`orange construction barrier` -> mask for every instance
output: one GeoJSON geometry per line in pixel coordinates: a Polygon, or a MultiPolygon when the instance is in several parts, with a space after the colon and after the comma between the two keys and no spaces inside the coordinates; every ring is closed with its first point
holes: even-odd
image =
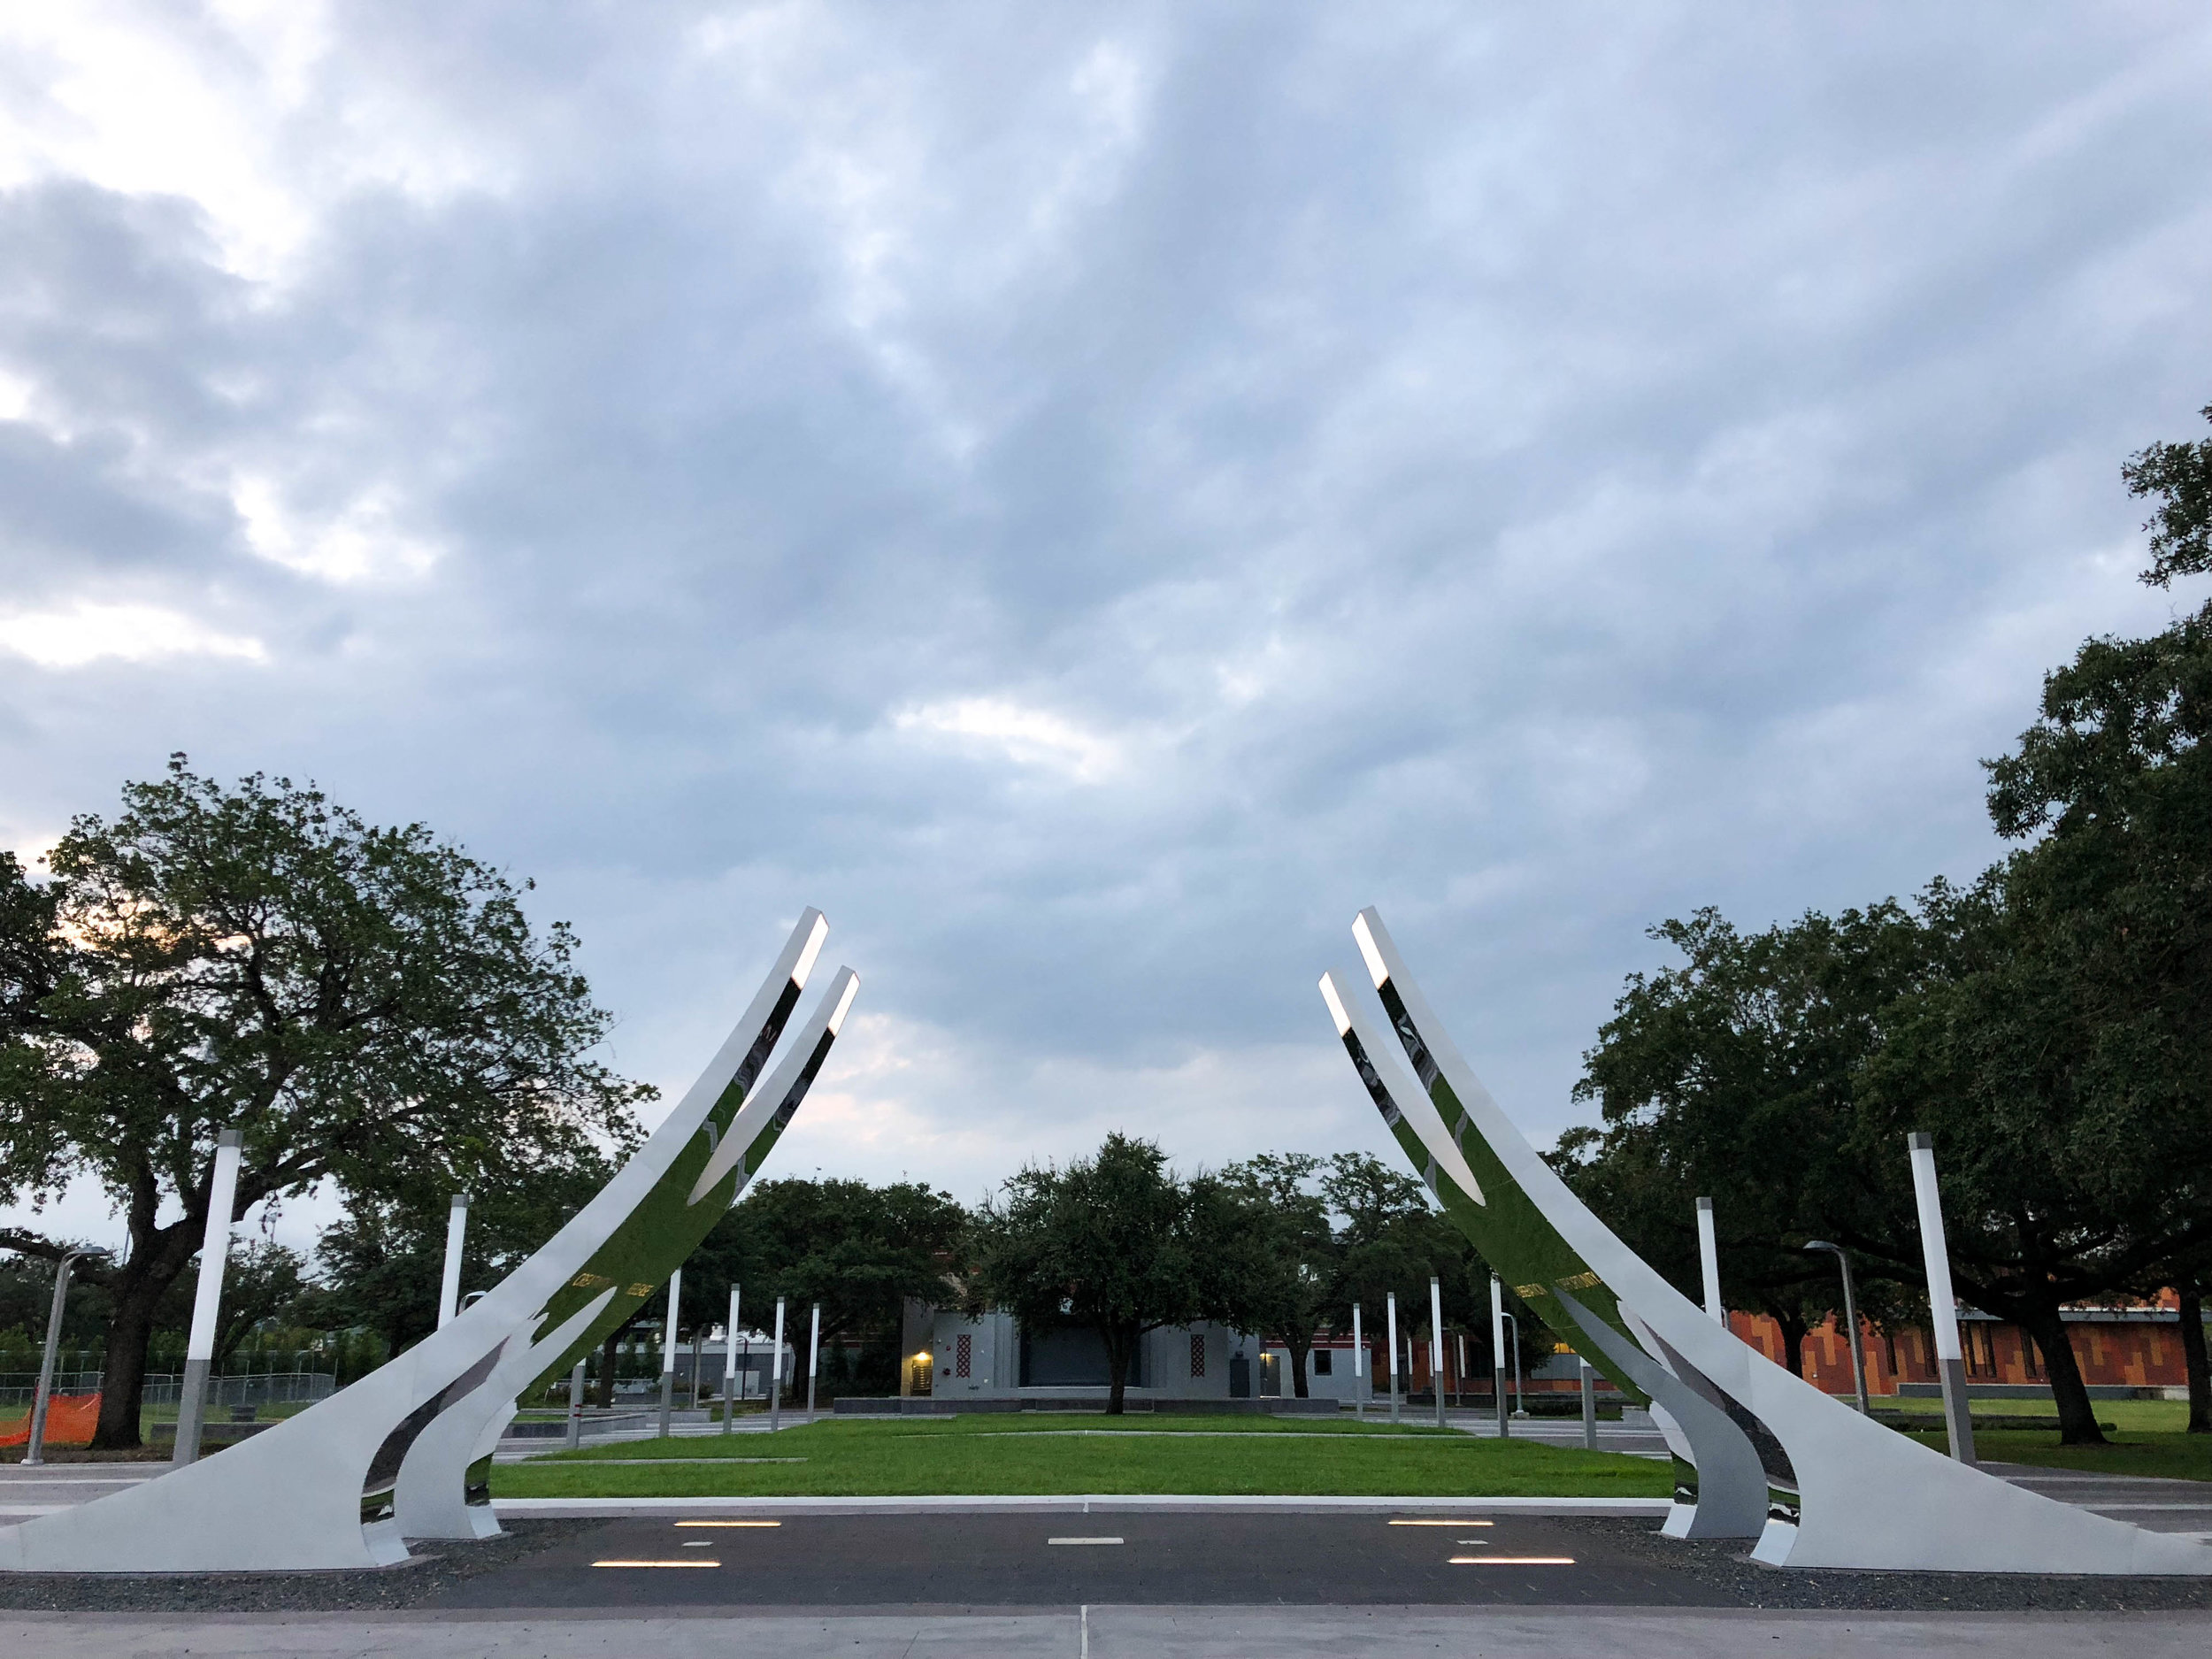
{"type": "MultiPolygon", "coordinates": [[[[44,1441],[47,1446],[88,1445],[96,1426],[102,1395],[97,1394],[51,1396],[49,1403],[44,1441]]],[[[0,1429],[0,1447],[28,1445],[31,1417],[27,1414],[19,1422],[0,1429]]]]}

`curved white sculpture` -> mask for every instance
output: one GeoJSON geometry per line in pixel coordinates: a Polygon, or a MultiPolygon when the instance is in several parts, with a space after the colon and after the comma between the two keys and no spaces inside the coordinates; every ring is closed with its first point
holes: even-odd
{"type": "MultiPolygon", "coordinates": [[[[1550,1256],[1547,1269],[1584,1263],[1578,1271],[1546,1271],[1514,1286],[1592,1364],[1658,1396],[1663,1377],[1690,1374],[1718,1392],[1743,1420],[1770,1433],[1785,1455],[1795,1489],[1779,1489],[1752,1557],[1770,1565],[2078,1574],[2200,1574],[2212,1572],[2212,1549],[2189,1536],[2154,1532],[2050,1500],[1932,1451],[1829,1397],[1723,1329],[1626,1247],[1581,1203],[1512,1125],[1462,1057],[1411,978],[1375,910],[1362,910],[1354,929],[1371,982],[1436,1113],[1404,1118],[1434,1171],[1445,1149],[1429,1140],[1439,1135],[1463,1157],[1484,1188],[1483,1211],[1512,1210],[1487,1228],[1528,1260],[1550,1256]],[[1516,1248],[1509,1238],[1516,1230],[1557,1240],[1556,1253],[1540,1237],[1516,1248]]],[[[1360,1028],[1340,976],[1331,975],[1323,988],[1348,1048],[1360,1028]]],[[[1720,1440],[1700,1438],[1677,1413],[1700,1455],[1720,1440]]],[[[1446,1205],[1455,1222],[1471,1207],[1446,1205]]]]}
{"type": "Polygon", "coordinates": [[[762,1094],[776,1106],[755,1116],[748,1156],[726,1162],[719,1179],[702,1188],[699,1173],[717,1154],[794,1012],[828,928],[818,910],[804,911],[760,990],[707,1069],[634,1156],[546,1245],[463,1314],[357,1383],[235,1447],[134,1487],[0,1531],[0,1571],[149,1572],[359,1568],[405,1559],[408,1517],[393,1515],[396,1502],[419,1513],[419,1536],[481,1537],[488,1517],[471,1514],[465,1490],[470,1458],[503,1425],[517,1393],[590,1345],[643,1302],[713,1224],[766,1151],[759,1137],[787,1124],[820,1067],[857,987],[856,975],[843,968],[762,1094]]]}
{"type": "MultiPolygon", "coordinates": [[[[1646,1336],[1559,1234],[1532,1206],[1479,1138],[1467,1146],[1468,1120],[1456,1113],[1449,1131],[1428,1088],[1406,1076],[1365,1012],[1353,977],[1338,969],[1322,976],[1321,989],[1348,1055],[1383,1118],[1450,1219],[1473,1241],[1493,1270],[1508,1277],[1525,1299],[1532,1285],[1546,1281],[1586,1285],[1595,1307],[1578,1310],[1585,1336],[1605,1325],[1619,1340],[1578,1342],[1578,1352],[1633,1401],[1649,1400],[1676,1463],[1675,1502],[1663,1528],[1671,1536],[1757,1538],[1767,1519],[1770,1488],[1757,1448],[1730,1417],[1717,1391],[1684,1367],[1662,1364],[1638,1345],[1646,1336]],[[1487,1181],[1471,1168],[1470,1156],[1489,1166],[1487,1181]]],[[[1435,1070],[1417,1045],[1415,1064],[1432,1079],[1435,1070]]]]}

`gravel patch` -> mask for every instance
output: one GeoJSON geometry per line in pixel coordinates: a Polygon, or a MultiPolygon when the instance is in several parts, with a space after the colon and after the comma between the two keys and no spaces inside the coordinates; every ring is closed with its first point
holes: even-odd
{"type": "Polygon", "coordinates": [[[1769,1568],[1748,1560],[1749,1543],[1667,1540],[1647,1521],[1575,1517],[1550,1521],[1549,1525],[1597,1534],[1652,1568],[1682,1573],[1738,1598],[1742,1606],[1762,1609],[1919,1612],[2133,1612],[2212,1609],[2212,1578],[2064,1576],[2038,1573],[1993,1574],[1769,1568]]]}
{"type": "Polygon", "coordinates": [[[0,1610],[189,1613],[235,1613],[402,1609],[420,1606],[467,1580],[511,1566],[605,1523],[598,1520],[549,1519],[504,1523],[505,1535],[475,1543],[423,1543],[415,1560],[388,1569],[268,1573],[180,1574],[0,1574],[0,1610]]]}

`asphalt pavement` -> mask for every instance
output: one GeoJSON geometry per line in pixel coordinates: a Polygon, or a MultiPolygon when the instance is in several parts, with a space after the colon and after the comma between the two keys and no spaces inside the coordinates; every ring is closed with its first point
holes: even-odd
{"type": "Polygon", "coordinates": [[[1622,1537],[1552,1517],[1479,1516],[1064,1510],[1061,1511],[625,1518],[597,1526],[521,1563],[450,1587],[436,1605],[457,1608],[867,1607],[872,1605],[1042,1608],[1091,1603],[1294,1604],[1740,1605],[1737,1598],[1653,1561],[1622,1537]]]}

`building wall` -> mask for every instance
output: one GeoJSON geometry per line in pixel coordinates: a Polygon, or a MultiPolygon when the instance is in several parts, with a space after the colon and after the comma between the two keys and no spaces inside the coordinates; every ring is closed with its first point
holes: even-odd
{"type": "MultiPolygon", "coordinates": [[[[1056,1384],[1024,1388],[1021,1379],[1021,1333],[1012,1316],[995,1312],[976,1317],[910,1302],[903,1323],[902,1394],[926,1391],[939,1398],[1016,1399],[1025,1394],[1065,1396],[1110,1393],[1106,1385],[1056,1384]]],[[[1256,1346],[1225,1327],[1209,1323],[1187,1327],[1165,1327],[1147,1333],[1137,1371],[1145,1383],[1125,1385],[1129,1394],[1206,1398],[1229,1397],[1231,1362],[1240,1345],[1256,1353],[1256,1346]]]]}
{"type": "MultiPolygon", "coordinates": [[[[2096,1386],[2175,1387],[2186,1382],[2177,1314],[2163,1308],[2070,1311],[2066,1317],[2069,1340],[2085,1383],[2096,1386]]],[[[2048,1375],[2032,1337],[2017,1326],[1970,1312],[1961,1317],[1961,1336],[1969,1382],[2029,1386],[2047,1384],[2048,1375]]],[[[1883,1333],[1862,1324],[1861,1351],[1870,1394],[1894,1394],[1901,1383],[1933,1384],[1939,1380],[1928,1333],[1915,1327],[1883,1333]]],[[[1849,1348],[1837,1320],[1832,1318],[1804,1341],[1806,1378],[1829,1393],[1847,1394],[1853,1390],[1849,1348]]],[[[1779,1326],[1769,1317],[1736,1312],[1730,1315],[1730,1329],[1778,1364],[1784,1363],[1786,1350],[1779,1326]]]]}

